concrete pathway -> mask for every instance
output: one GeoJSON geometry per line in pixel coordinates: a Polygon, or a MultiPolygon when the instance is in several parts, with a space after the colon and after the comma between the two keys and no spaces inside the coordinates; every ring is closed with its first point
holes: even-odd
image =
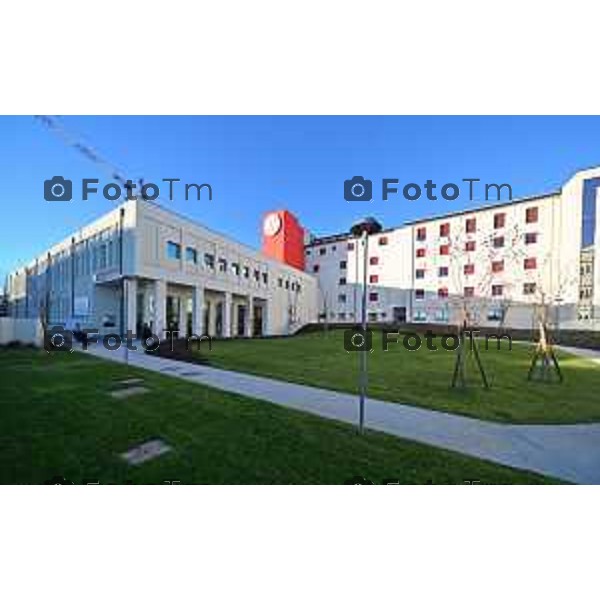
{"type": "MultiPolygon", "coordinates": [[[[600,424],[564,425],[512,425],[496,423],[368,398],[366,405],[366,426],[371,429],[513,467],[524,469],[581,484],[600,484],[600,424]]],[[[138,351],[129,353],[129,363],[135,366],[231,392],[348,423],[356,424],[358,416],[358,403],[355,395],[333,391],[163,358],[150,356],[138,351]]],[[[121,362],[125,361],[125,350],[109,351],[99,345],[86,351],[95,356],[121,362]]],[[[600,352],[586,351],[587,356],[600,361],[600,352]]]]}
{"type": "Polygon", "coordinates": [[[600,350],[597,350],[585,348],[579,348],[567,346],[555,345],[554,347],[559,350],[575,355],[579,357],[586,358],[590,360],[595,363],[600,365],[600,350]]]}

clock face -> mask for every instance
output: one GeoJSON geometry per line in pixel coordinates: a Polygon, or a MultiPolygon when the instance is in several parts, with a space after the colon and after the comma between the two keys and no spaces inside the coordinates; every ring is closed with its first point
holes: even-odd
{"type": "Polygon", "coordinates": [[[271,213],[265,218],[263,226],[263,231],[265,235],[271,237],[277,234],[281,227],[281,219],[278,213],[271,213]]]}

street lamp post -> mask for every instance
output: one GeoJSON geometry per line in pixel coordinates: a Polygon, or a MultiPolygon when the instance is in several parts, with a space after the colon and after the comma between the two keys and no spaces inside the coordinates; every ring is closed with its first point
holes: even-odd
{"type": "Polygon", "coordinates": [[[361,319],[361,327],[365,338],[363,344],[364,348],[359,353],[359,379],[358,383],[359,395],[359,433],[363,433],[364,429],[365,413],[365,409],[368,381],[367,356],[366,340],[367,332],[367,280],[368,258],[368,236],[373,233],[379,233],[383,227],[373,218],[367,218],[352,226],[351,230],[351,234],[357,237],[360,236],[361,244],[363,251],[363,271],[362,294],[361,319]]]}

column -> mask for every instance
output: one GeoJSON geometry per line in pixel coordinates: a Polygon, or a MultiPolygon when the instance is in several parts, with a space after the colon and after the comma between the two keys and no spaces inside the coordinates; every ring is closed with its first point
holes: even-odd
{"type": "Polygon", "coordinates": [[[203,322],[204,300],[204,288],[196,285],[193,290],[192,323],[192,335],[201,336],[205,333],[203,330],[204,323],[203,322]]]}
{"type": "Polygon", "coordinates": [[[248,296],[247,306],[246,325],[246,337],[252,337],[253,331],[253,296],[248,296]]]}
{"type": "Polygon", "coordinates": [[[216,337],[216,319],[217,305],[217,301],[214,296],[210,302],[208,308],[208,334],[213,337],[216,337]]]}
{"type": "Polygon", "coordinates": [[[165,334],[164,332],[166,317],[166,280],[157,280],[154,282],[153,301],[154,302],[153,309],[153,322],[152,333],[156,335],[160,339],[164,339],[165,334]]]}
{"type": "Polygon", "coordinates": [[[124,279],[123,281],[125,296],[125,323],[124,334],[129,330],[135,338],[136,334],[137,324],[137,280],[133,279],[124,279]]]}
{"type": "Polygon", "coordinates": [[[225,292],[224,296],[223,309],[223,337],[231,337],[232,333],[232,294],[229,292],[225,292]]]}
{"type": "Polygon", "coordinates": [[[187,297],[181,293],[178,297],[179,297],[179,313],[178,317],[179,325],[179,332],[178,337],[184,340],[187,336],[187,297]]]}

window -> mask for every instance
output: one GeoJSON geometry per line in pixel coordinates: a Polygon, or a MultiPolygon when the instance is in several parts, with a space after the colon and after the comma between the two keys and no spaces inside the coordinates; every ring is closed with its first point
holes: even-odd
{"type": "Polygon", "coordinates": [[[525,244],[532,244],[537,243],[537,240],[538,234],[533,232],[529,232],[525,233],[525,244]]]}
{"type": "Polygon", "coordinates": [[[505,226],[505,213],[498,213],[494,215],[494,229],[498,229],[506,227],[505,226]]]}
{"type": "Polygon", "coordinates": [[[493,307],[495,308],[491,308],[488,312],[488,320],[491,321],[502,321],[504,314],[504,310],[500,307],[493,307]]]}
{"type": "Polygon", "coordinates": [[[353,251],[354,249],[354,244],[353,242],[349,242],[347,245],[347,250],[349,251],[353,251]]]}
{"type": "Polygon", "coordinates": [[[373,302],[377,302],[378,300],[378,293],[376,292],[370,292],[369,295],[369,301],[373,302]]]}
{"type": "Polygon", "coordinates": [[[475,233],[476,231],[476,219],[474,218],[468,218],[466,221],[466,232],[469,233],[475,233]]]}
{"type": "Polygon", "coordinates": [[[250,270],[248,266],[244,266],[243,269],[243,275],[245,279],[249,278],[250,270]]]}
{"type": "Polygon", "coordinates": [[[494,273],[498,273],[503,271],[504,269],[504,263],[503,259],[498,261],[493,261],[492,264],[492,272],[494,273]]]}
{"type": "Polygon", "coordinates": [[[464,274],[467,275],[473,275],[475,272],[475,264],[471,263],[464,265],[464,274]]]}
{"type": "Polygon", "coordinates": [[[283,278],[279,277],[278,280],[278,287],[282,288],[283,286],[283,278]]]}
{"type": "MultiPolygon", "coordinates": [[[[268,273],[264,272],[263,271],[262,276],[263,284],[268,285],[268,273]]],[[[293,287],[292,289],[294,289],[293,287]]]]}
{"type": "Polygon", "coordinates": [[[418,322],[425,322],[427,319],[427,315],[426,311],[422,310],[418,310],[414,312],[413,317],[413,321],[418,322]]]}
{"type": "Polygon", "coordinates": [[[383,236],[379,238],[378,243],[380,246],[384,246],[388,244],[388,240],[387,236],[383,236]]]}
{"type": "Polygon", "coordinates": [[[416,269],[415,274],[416,279],[423,279],[425,276],[425,270],[423,269],[416,269]]]}
{"type": "Polygon", "coordinates": [[[291,285],[291,289],[293,292],[296,288],[296,286],[295,282],[292,282],[291,285]]]}
{"type": "Polygon", "coordinates": [[[338,297],[338,303],[342,303],[340,304],[346,303],[347,298],[346,294],[339,294],[338,297]]]}
{"type": "Polygon", "coordinates": [[[373,321],[373,322],[377,321],[378,316],[376,312],[370,312],[369,311],[368,316],[369,321],[373,321]]]}
{"type": "Polygon", "coordinates": [[[449,313],[447,309],[446,308],[442,308],[442,309],[436,311],[435,316],[435,320],[441,322],[448,322],[449,320],[449,313]]]}
{"type": "Polygon", "coordinates": [[[346,277],[343,277],[339,278],[339,285],[346,285],[347,282],[346,277]]]}
{"type": "Polygon", "coordinates": [[[347,268],[347,262],[346,260],[342,260],[341,262],[340,260],[339,266],[340,270],[343,270],[347,268]]]}
{"type": "Polygon", "coordinates": [[[492,296],[502,296],[503,294],[503,285],[502,285],[497,284],[492,286],[492,296]]]}
{"type": "Polygon", "coordinates": [[[188,262],[192,262],[193,264],[197,264],[197,250],[191,247],[187,247],[186,250],[186,261],[188,262]]]}
{"type": "Polygon", "coordinates": [[[324,247],[319,249],[319,255],[325,255],[326,253],[326,248],[324,247]]]}
{"type": "Polygon", "coordinates": [[[476,242],[474,241],[467,241],[465,244],[465,251],[467,252],[471,252],[475,251],[476,247],[476,242]]]}
{"type": "Polygon", "coordinates": [[[181,258],[181,245],[171,241],[167,241],[167,257],[170,259],[177,260],[181,258]]]}
{"type": "Polygon", "coordinates": [[[420,241],[425,241],[426,239],[426,228],[424,227],[419,227],[417,230],[417,240],[420,241]]]}
{"type": "Polygon", "coordinates": [[[305,256],[309,256],[311,255],[311,251],[310,249],[306,249],[305,254],[307,255],[305,256]]]}
{"type": "Polygon", "coordinates": [[[314,273],[318,273],[319,271],[320,266],[317,264],[316,263],[313,267],[313,271],[314,273]]]}
{"type": "Polygon", "coordinates": [[[422,289],[416,289],[415,292],[415,298],[418,300],[423,300],[425,297],[425,291],[422,289]]]}
{"type": "Polygon", "coordinates": [[[219,272],[223,272],[223,273],[227,272],[227,260],[224,258],[219,258],[218,261],[219,272]]]}
{"type": "Polygon", "coordinates": [[[290,286],[290,284],[289,280],[285,280],[285,289],[288,290],[289,290],[290,286]]]}
{"type": "Polygon", "coordinates": [[[346,313],[342,312],[338,313],[338,319],[342,321],[344,321],[346,318],[346,313]]]}
{"type": "Polygon", "coordinates": [[[379,263],[379,258],[375,256],[374,257],[370,257],[369,262],[370,265],[378,265],[379,263]]]}
{"type": "Polygon", "coordinates": [[[447,245],[441,245],[439,249],[440,251],[440,255],[448,255],[449,253],[449,245],[445,244],[447,245]]]}
{"type": "Polygon", "coordinates": [[[448,275],[449,270],[447,266],[440,266],[438,269],[438,277],[447,277],[448,275]]]}
{"type": "Polygon", "coordinates": [[[497,237],[493,238],[493,247],[496,248],[500,248],[504,247],[504,237],[502,236],[497,237]]]}
{"type": "Polygon", "coordinates": [[[538,220],[538,207],[531,207],[526,209],[526,223],[536,223],[538,220]]]}
{"type": "Polygon", "coordinates": [[[254,279],[255,281],[259,282],[260,280],[260,273],[258,269],[254,269],[253,273],[254,279]]]}
{"type": "Polygon", "coordinates": [[[525,270],[529,270],[536,269],[537,267],[537,262],[535,257],[531,258],[525,258],[524,261],[524,268],[525,270]]]}
{"type": "Polygon", "coordinates": [[[239,276],[240,274],[240,267],[239,263],[232,262],[234,263],[231,264],[231,268],[234,275],[239,276]]]}
{"type": "MultiPolygon", "coordinates": [[[[99,268],[102,269],[106,268],[107,264],[107,249],[106,244],[101,244],[99,248],[99,268]]],[[[61,266],[62,269],[65,266],[61,266]]]]}
{"type": "Polygon", "coordinates": [[[470,286],[466,287],[464,287],[464,297],[473,297],[474,295],[474,287],[470,286]]]}
{"type": "Polygon", "coordinates": [[[214,269],[215,265],[215,259],[214,255],[209,253],[205,253],[204,256],[204,263],[207,268],[214,269]]]}
{"type": "Polygon", "coordinates": [[[448,296],[448,288],[444,287],[438,289],[438,298],[447,298],[448,296]]]}
{"type": "Polygon", "coordinates": [[[419,248],[418,250],[417,248],[416,254],[417,258],[421,258],[425,257],[426,253],[426,249],[424,248],[419,248]]]}
{"type": "Polygon", "coordinates": [[[379,279],[378,280],[378,275],[370,275],[369,278],[369,283],[374,284],[378,283],[379,279]]]}
{"type": "Polygon", "coordinates": [[[334,244],[331,248],[331,251],[334,252],[337,250],[337,246],[335,245],[334,244]]]}
{"type": "Polygon", "coordinates": [[[444,223],[440,225],[439,233],[440,237],[446,237],[450,235],[450,224],[448,223],[444,223]]]}
{"type": "Polygon", "coordinates": [[[536,283],[524,283],[523,286],[523,294],[526,295],[530,295],[535,293],[536,291],[536,283]]]}

